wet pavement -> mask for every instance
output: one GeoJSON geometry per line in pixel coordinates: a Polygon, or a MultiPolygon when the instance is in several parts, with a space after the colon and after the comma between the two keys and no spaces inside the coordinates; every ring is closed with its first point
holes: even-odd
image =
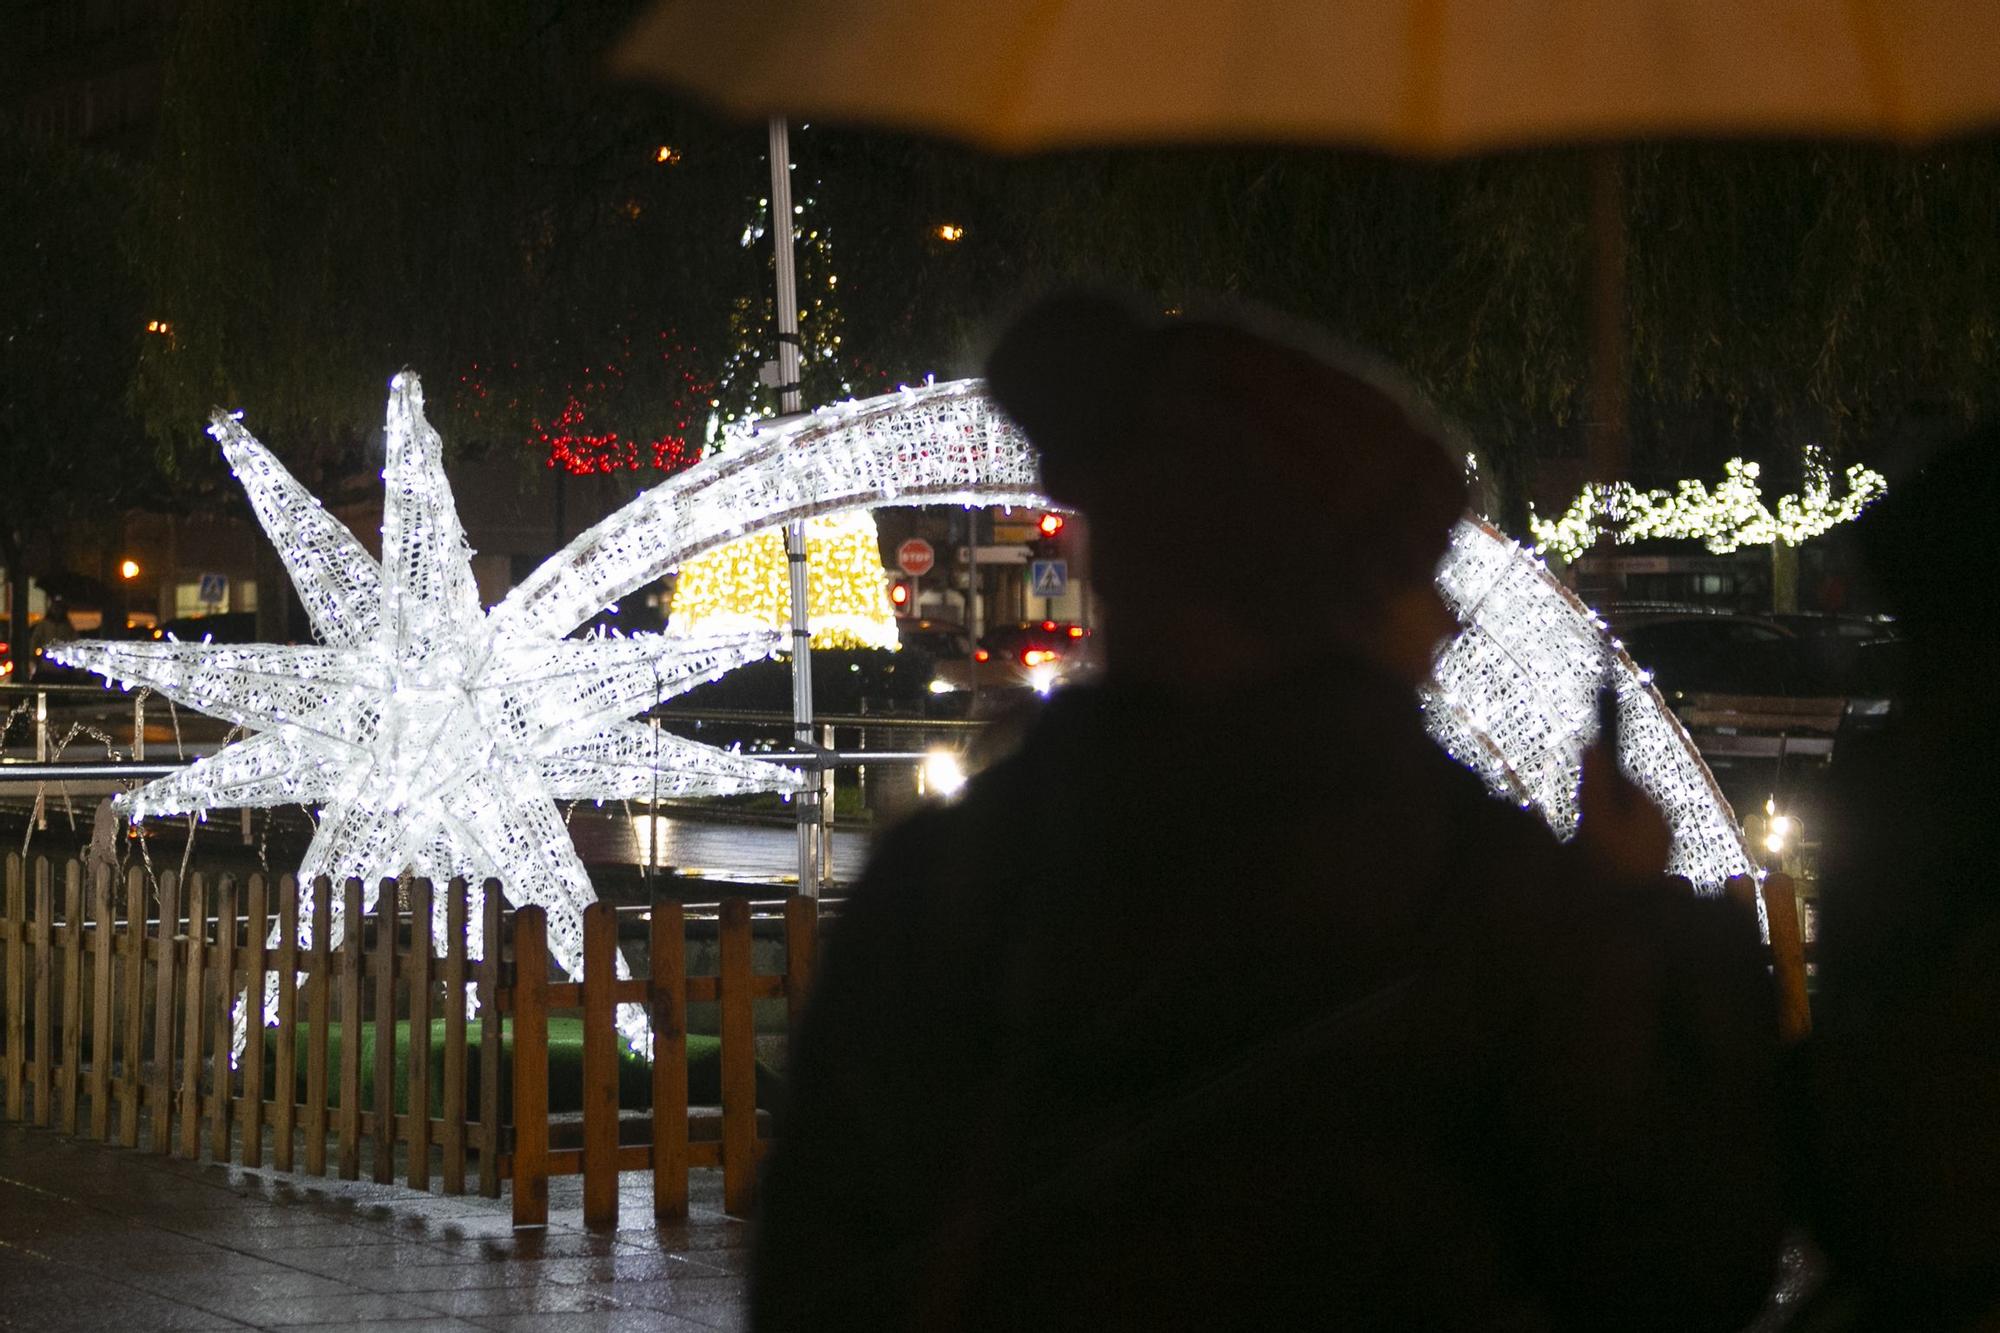
{"type": "Polygon", "coordinates": [[[47,1330],[368,1329],[452,1333],[457,1330],[686,1330],[742,1328],[746,1228],[722,1214],[720,1172],[693,1172],[689,1221],[656,1228],[650,1221],[650,1177],[638,1172],[624,1177],[620,1231],[588,1232],[581,1225],[580,1178],[552,1179],[549,1228],[515,1233],[505,1200],[423,1194],[402,1188],[184,1161],[72,1139],[16,1124],[0,1124],[0,1328],[47,1330]]]}

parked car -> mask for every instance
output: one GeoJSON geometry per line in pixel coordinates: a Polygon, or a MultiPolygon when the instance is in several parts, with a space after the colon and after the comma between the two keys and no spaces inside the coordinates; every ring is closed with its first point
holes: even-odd
{"type": "Polygon", "coordinates": [[[922,710],[928,716],[954,718],[972,716],[977,696],[979,714],[986,715],[1033,692],[1018,666],[983,647],[975,647],[964,627],[954,622],[924,619],[904,621],[898,626],[903,655],[924,683],[922,710]]]}
{"type": "Polygon", "coordinates": [[[1023,622],[993,629],[980,640],[980,647],[998,660],[1017,670],[1026,686],[1044,695],[1061,686],[1083,683],[1100,670],[1091,628],[1079,624],[1049,620],[1023,622]]]}
{"type": "Polygon", "coordinates": [[[1805,687],[1796,633],[1771,618],[1693,608],[1673,610],[1648,607],[1644,609],[1611,608],[1610,617],[1629,654],[1639,666],[1651,672],[1656,686],[1671,705],[1697,693],[1778,696],[1815,693],[1805,687]]]}

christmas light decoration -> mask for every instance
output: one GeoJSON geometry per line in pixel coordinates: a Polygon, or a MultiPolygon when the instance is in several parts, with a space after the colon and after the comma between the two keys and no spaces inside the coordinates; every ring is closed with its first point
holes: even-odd
{"type": "MultiPolygon", "coordinates": [[[[577,537],[487,612],[479,609],[465,541],[415,376],[398,375],[390,387],[381,561],[377,561],[231,416],[218,414],[211,428],[285,564],[321,643],[311,646],[72,642],[51,649],[57,660],[156,691],[257,733],[121,800],[131,816],[302,802],[324,810],[300,875],[360,876],[368,901],[385,875],[497,877],[512,900],[548,909],[551,951],[573,976],[580,969],[581,909],[595,897],[554,801],[793,789],[802,779],[790,771],[625,721],[634,713],[772,650],[775,631],[565,638],[604,607],[739,538],[801,520],[883,505],[959,503],[1049,508],[1032,450],[973,380],[938,384],[822,409],[741,435],[729,449],[664,481],[577,537]]],[[[1499,792],[1536,809],[1561,834],[1573,830],[1576,771],[1605,657],[1605,628],[1530,555],[1483,524],[1465,522],[1455,533],[1438,581],[1467,630],[1448,648],[1424,705],[1434,734],[1499,792]]],[[[1616,655],[1626,770],[1665,808],[1674,830],[1673,868],[1708,888],[1752,868],[1725,802],[1663,702],[1623,653],[1616,655]]],[[[621,1008],[620,1027],[635,1042],[644,1034],[643,1014],[621,1008]]]]}
{"type": "MultiPolygon", "coordinates": [[[[787,770],[623,720],[773,649],[777,633],[563,638],[602,608],[703,552],[745,533],[840,510],[894,502],[1040,503],[1037,465],[1024,440],[972,390],[958,385],[815,413],[675,477],[580,536],[492,611],[481,612],[436,433],[424,419],[419,381],[405,373],[390,384],[381,561],[377,562],[232,415],[217,414],[211,428],[294,583],[320,644],[307,646],[86,642],[63,644],[57,659],[130,687],[138,683],[257,734],[119,799],[131,817],[306,802],[324,810],[299,875],[361,878],[370,904],[383,876],[499,878],[511,901],[548,910],[550,950],[572,976],[581,969],[581,911],[595,896],[554,803],[555,799],[661,797],[795,789],[803,779],[787,770]]],[[[645,1033],[641,1010],[621,1008],[620,1027],[635,1042],[645,1033]]],[[[309,903],[301,903],[301,936],[311,928],[309,903]]]]}
{"type": "MultiPolygon", "coordinates": [[[[809,591],[808,605],[812,647],[836,649],[869,648],[894,650],[900,646],[895,618],[888,597],[876,526],[870,513],[848,512],[809,520],[806,526],[809,591]]],[[[788,567],[782,532],[769,531],[736,541],[682,564],[675,582],[669,626],[673,631],[695,635],[788,630],[790,622],[788,567]]]]}
{"type": "Polygon", "coordinates": [[[1759,464],[1736,458],[1725,463],[1724,478],[1712,491],[1699,480],[1682,480],[1674,491],[1641,492],[1626,482],[1587,484],[1559,518],[1546,520],[1530,512],[1529,525],[1537,543],[1535,550],[1573,560],[1588,551],[1602,531],[1620,545],[1655,538],[1701,540],[1716,554],[1778,542],[1794,546],[1852,519],[1886,492],[1886,478],[1859,463],[1846,469],[1846,492],[1837,499],[1823,449],[1808,445],[1804,455],[1804,482],[1799,494],[1780,497],[1774,510],[1763,501],[1759,464]]]}
{"type": "Polygon", "coordinates": [[[942,504],[1048,506],[1034,455],[1016,427],[985,396],[981,382],[966,380],[906,389],[752,427],[722,452],[654,487],[582,534],[510,592],[491,614],[508,633],[563,634],[607,604],[748,533],[840,511],[884,506],[942,504]]]}
{"type": "Polygon", "coordinates": [[[1574,834],[1582,751],[1594,735],[1596,692],[1609,666],[1618,701],[1621,768],[1664,811],[1674,835],[1668,869],[1707,891],[1717,890],[1732,875],[1757,873],[1733,814],[1689,738],[1643,672],[1608,634],[1604,624],[1550,573],[1539,559],[1483,522],[1468,519],[1457,526],[1438,576],[1439,589],[1464,628],[1443,653],[1422,702],[1431,733],[1445,749],[1477,772],[1495,794],[1535,810],[1561,838],[1574,834]]]}

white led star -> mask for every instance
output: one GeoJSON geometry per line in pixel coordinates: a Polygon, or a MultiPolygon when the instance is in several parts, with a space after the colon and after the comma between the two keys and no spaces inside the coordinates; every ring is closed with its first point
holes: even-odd
{"type": "MultiPolygon", "coordinates": [[[[596,897],[554,803],[557,798],[677,797],[797,789],[797,773],[626,721],[631,715],[773,650],[778,633],[563,638],[600,609],[706,549],[790,519],[891,502],[1039,503],[1036,461],[1020,435],[962,386],[941,386],[803,417],[669,480],[575,540],[491,612],[481,610],[437,435],[424,418],[418,378],[405,373],[391,381],[380,563],[233,416],[217,413],[211,428],[294,582],[320,644],[308,646],[71,642],[53,655],[129,687],[138,683],[256,734],[119,800],[130,817],[299,802],[323,808],[299,876],[361,877],[368,906],[383,876],[497,878],[510,901],[547,909],[551,952],[572,976],[580,974],[582,910],[596,897]]],[[[619,1020],[630,1037],[644,1032],[636,1007],[619,1020]]],[[[311,928],[307,897],[299,921],[302,942],[311,928]]]]}

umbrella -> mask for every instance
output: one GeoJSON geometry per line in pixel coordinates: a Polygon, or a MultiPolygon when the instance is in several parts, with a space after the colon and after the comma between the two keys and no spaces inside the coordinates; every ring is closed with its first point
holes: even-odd
{"type": "Polygon", "coordinates": [[[1004,150],[1152,142],[1278,141],[1340,143],[1431,155],[1541,143],[1744,132],[1923,139],[2000,120],[2000,6],[1984,0],[1081,0],[663,0],[634,27],[612,58],[616,71],[672,83],[739,114],[798,113],[941,133],[1004,150]]]}
{"type": "MultiPolygon", "coordinates": [[[[740,115],[805,114],[946,134],[1002,150],[1114,144],[1276,141],[1337,143],[1427,155],[1547,143],[1750,132],[1923,140],[2000,121],[2000,4],[1985,0],[1092,0],[659,0],[613,53],[614,71],[676,85],[740,115]]],[[[1623,475],[1626,383],[1624,190],[1618,154],[1604,150],[1594,164],[1591,212],[1593,368],[1588,442],[1592,473],[1604,481],[1623,475]]]]}

